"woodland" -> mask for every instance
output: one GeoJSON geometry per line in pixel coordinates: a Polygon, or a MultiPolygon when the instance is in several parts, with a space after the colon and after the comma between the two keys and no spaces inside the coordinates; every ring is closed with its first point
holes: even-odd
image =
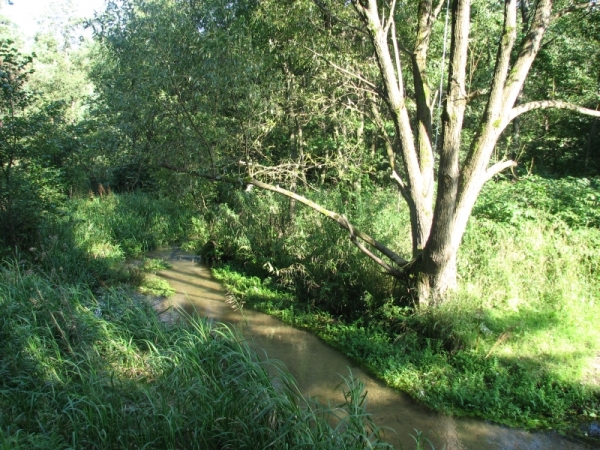
{"type": "Polygon", "coordinates": [[[105,11],[76,22],[63,15],[46,17],[30,48],[10,21],[0,18],[0,418],[0,448],[385,448],[375,425],[365,413],[360,382],[347,378],[346,426],[331,428],[329,412],[302,398],[285,369],[278,372],[286,389],[274,389],[269,374],[232,330],[194,318],[176,328],[162,324],[140,294],[169,295],[170,289],[151,276],[161,265],[143,255],[156,248],[173,244],[197,253],[241,307],[258,309],[314,333],[367,368],[371,373],[435,411],[458,416],[470,416],[530,430],[551,430],[597,446],[600,398],[600,3],[595,0],[108,0],[105,11]],[[256,400],[239,404],[242,392],[256,400]],[[236,364],[221,364],[225,354],[236,364]],[[204,408],[216,402],[222,410],[204,408]]]}

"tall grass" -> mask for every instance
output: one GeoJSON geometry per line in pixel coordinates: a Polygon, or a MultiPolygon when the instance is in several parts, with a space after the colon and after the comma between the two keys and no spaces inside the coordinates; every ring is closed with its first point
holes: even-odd
{"type": "MultiPolygon", "coordinates": [[[[186,215],[155,199],[140,194],[74,202],[69,215],[46,226],[39,244],[0,266],[0,407],[0,449],[120,448],[177,449],[268,448],[370,448],[387,447],[379,440],[378,429],[364,409],[363,385],[350,377],[345,380],[346,403],[326,408],[302,396],[288,372],[274,361],[262,362],[233,329],[192,317],[170,326],[160,322],[152,308],[123,281],[131,281],[132,274],[121,274],[123,257],[184,236],[193,225],[186,215]]],[[[157,265],[150,260],[144,267],[153,270],[157,265]]]]}
{"type": "Polygon", "coordinates": [[[151,308],[119,289],[108,289],[98,297],[83,285],[57,286],[39,274],[24,270],[13,263],[0,271],[0,306],[4,312],[0,319],[0,334],[3,344],[0,350],[0,427],[2,448],[267,448],[368,448],[379,445],[376,430],[362,406],[362,386],[352,379],[347,380],[348,403],[338,408],[326,409],[302,397],[289,374],[277,364],[261,361],[232,329],[193,317],[171,329],[159,322],[151,308]]]}
{"type": "Polygon", "coordinates": [[[76,238],[78,245],[95,257],[105,258],[110,255],[118,256],[139,257],[144,253],[159,246],[183,240],[194,233],[193,211],[168,199],[154,197],[144,193],[133,193],[125,195],[114,195],[76,200],[69,206],[71,219],[77,223],[76,238]]]}

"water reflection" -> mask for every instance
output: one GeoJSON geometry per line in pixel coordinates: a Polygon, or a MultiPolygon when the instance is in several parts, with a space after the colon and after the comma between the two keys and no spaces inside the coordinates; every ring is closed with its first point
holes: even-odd
{"type": "MultiPolygon", "coordinates": [[[[213,279],[207,269],[194,263],[192,256],[175,251],[154,252],[150,257],[167,259],[173,268],[158,273],[160,277],[170,282],[177,293],[167,302],[204,317],[236,326],[251,345],[261,356],[282,361],[294,377],[303,393],[317,398],[324,403],[340,404],[344,400],[338,387],[341,381],[340,375],[347,376],[349,369],[364,382],[368,393],[368,409],[379,426],[394,430],[385,432],[385,439],[397,448],[414,448],[415,444],[412,436],[418,429],[439,449],[444,447],[448,450],[491,449],[514,450],[573,450],[587,448],[551,433],[530,433],[470,419],[456,419],[435,413],[416,403],[408,397],[389,388],[363,371],[353,362],[308,332],[285,325],[275,318],[246,309],[242,312],[234,310],[225,300],[225,292],[221,285],[213,279]]],[[[161,305],[162,310],[169,305],[161,305]]]]}

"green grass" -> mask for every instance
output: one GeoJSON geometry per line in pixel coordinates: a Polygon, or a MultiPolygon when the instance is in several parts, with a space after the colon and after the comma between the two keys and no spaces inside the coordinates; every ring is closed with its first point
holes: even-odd
{"type": "MultiPolygon", "coordinates": [[[[3,376],[0,443],[6,447],[58,448],[75,444],[85,447],[105,438],[109,448],[157,441],[157,448],[187,448],[190,428],[209,426],[189,419],[189,399],[180,402],[167,391],[171,375],[186,357],[176,352],[174,340],[184,342],[198,332],[186,327],[178,334],[150,319],[154,316],[124,290],[121,283],[152,283],[151,273],[163,269],[160,262],[145,259],[139,267],[126,268],[125,258],[192,234],[202,238],[189,246],[203,247],[205,255],[222,266],[213,270],[242,303],[275,315],[295,326],[308,328],[364,365],[376,375],[440,412],[473,416],[533,429],[552,429],[575,434],[580,423],[595,421],[600,414],[600,394],[589,363],[600,353],[600,232],[595,221],[596,184],[564,180],[546,190],[537,188],[538,180],[523,180],[523,184],[493,183],[484,191],[464,239],[459,258],[460,288],[444,306],[423,312],[410,308],[405,288],[386,279],[368,259],[359,255],[336,225],[303,209],[297,210],[294,227],[286,222],[286,203],[266,194],[242,196],[201,219],[190,220],[191,212],[162,200],[140,194],[74,202],[62,221],[47,226],[38,245],[17,256],[26,265],[13,263],[3,273],[2,298],[11,313],[2,318],[2,340],[9,339],[1,369],[3,376]],[[148,414],[143,430],[119,413],[148,414]],[[40,416],[29,404],[44,405],[40,416]],[[149,422],[158,413],[161,424],[149,422]],[[131,436],[125,444],[118,440],[123,435],[131,436]],[[145,429],[155,427],[161,438],[145,429]],[[157,393],[159,383],[166,392],[157,393]]],[[[350,202],[338,193],[314,193],[318,200],[346,213],[358,225],[391,246],[407,237],[407,214],[393,193],[376,191],[362,193],[350,202]]],[[[238,423],[222,435],[251,432],[238,423]]],[[[196,379],[188,379],[189,389],[195,399],[196,379]]],[[[193,348],[218,345],[207,339],[193,348]]],[[[208,383],[224,395],[227,386],[208,383]]],[[[318,407],[303,401],[304,408],[317,412],[318,407]]],[[[289,420],[280,431],[297,423],[289,420]]],[[[209,328],[208,336],[222,333],[209,328]]],[[[316,419],[307,420],[318,428],[316,419]]]]}
{"type": "Polygon", "coordinates": [[[364,397],[361,383],[350,378],[346,379],[347,404],[330,410],[302,397],[290,375],[275,362],[261,362],[234,330],[193,318],[170,329],[158,321],[154,312],[142,301],[136,301],[123,289],[107,289],[97,296],[83,285],[54,286],[46,277],[12,263],[0,270],[0,306],[4,312],[0,320],[0,334],[3,344],[0,350],[0,431],[0,445],[4,448],[191,448],[368,448],[379,445],[375,428],[363,407],[364,397]]]}
{"type": "Polygon", "coordinates": [[[184,240],[190,235],[196,233],[191,210],[166,199],[159,198],[143,193],[133,193],[125,195],[110,195],[99,198],[74,200],[68,207],[68,213],[70,220],[76,223],[76,239],[79,246],[87,251],[92,257],[105,258],[141,257],[145,253],[160,246],[184,240]]]}
{"type": "MultiPolygon", "coordinates": [[[[328,289],[329,279],[302,259],[307,277],[314,285],[324,287],[329,300],[324,302],[291,284],[274,269],[267,276],[252,277],[255,271],[242,270],[237,258],[213,272],[248,306],[279,316],[292,325],[308,328],[366,366],[376,375],[436,410],[452,414],[474,416],[529,429],[552,429],[576,434],[580,423],[590,422],[600,417],[600,374],[593,375],[591,364],[600,354],[600,235],[597,218],[598,185],[596,181],[567,180],[547,181],[535,178],[516,183],[493,183],[486,188],[470,221],[459,256],[459,289],[442,307],[425,311],[414,310],[403,301],[400,289],[389,291],[384,281],[380,290],[370,287],[380,276],[366,271],[360,259],[340,244],[335,265],[356,277],[350,285],[361,295],[352,301],[342,290],[328,289]],[[361,276],[373,278],[363,284],[361,276]],[[341,308],[330,307],[337,300],[341,308]]],[[[404,229],[404,217],[394,218],[382,207],[379,214],[369,214],[371,226],[365,220],[364,229],[384,230],[387,223],[397,221],[388,228],[397,233],[404,229]]],[[[316,260],[312,247],[320,244],[303,228],[306,237],[302,245],[297,239],[298,229],[288,243],[284,234],[280,247],[303,246],[306,256],[316,260]]],[[[315,218],[311,229],[322,238],[325,225],[315,218]]],[[[283,258],[271,253],[271,267],[282,267],[283,258]]],[[[392,234],[383,232],[383,241],[393,244],[392,234]]],[[[334,245],[331,238],[321,239],[321,245],[334,245]]],[[[328,272],[328,263],[322,259],[321,272],[328,272]]],[[[371,209],[381,201],[374,197],[371,209]]],[[[359,224],[364,217],[356,210],[359,224]]]]}
{"type": "Polygon", "coordinates": [[[140,267],[142,271],[147,272],[155,273],[159,271],[164,270],[171,268],[171,265],[165,261],[161,259],[149,258],[143,258],[142,262],[140,267]]]}
{"type": "Polygon", "coordinates": [[[158,296],[167,297],[172,296],[176,291],[170,286],[168,282],[162,279],[158,278],[154,276],[145,276],[141,284],[138,289],[143,294],[153,295],[158,296]]]}
{"type": "MultiPolygon", "coordinates": [[[[130,282],[147,286],[154,279],[142,275],[166,267],[156,260],[144,260],[139,268],[124,266],[125,256],[136,256],[138,252],[185,236],[186,215],[160,216],[169,211],[169,205],[141,194],[73,202],[68,216],[46,225],[38,245],[0,265],[0,411],[0,449],[136,448],[157,449],[285,448],[387,448],[379,439],[378,429],[364,409],[365,396],[362,384],[350,376],[342,380],[346,403],[328,408],[302,396],[290,374],[277,362],[260,360],[233,329],[190,316],[170,326],[160,322],[149,304],[133,292],[130,282]]],[[[168,287],[154,283],[163,295],[168,287]]]]}

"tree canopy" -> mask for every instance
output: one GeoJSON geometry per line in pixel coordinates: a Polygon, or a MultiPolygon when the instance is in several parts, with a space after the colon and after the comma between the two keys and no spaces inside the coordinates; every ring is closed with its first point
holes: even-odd
{"type": "MultiPolygon", "coordinates": [[[[112,5],[93,24],[104,47],[104,57],[94,73],[105,106],[116,113],[118,128],[137,158],[211,179],[235,179],[286,195],[333,218],[348,231],[352,242],[393,276],[413,279],[419,288],[421,302],[438,301],[456,284],[456,255],[472,209],[484,183],[524,158],[523,153],[538,155],[540,121],[546,129],[557,128],[554,112],[567,110],[598,118],[598,34],[585,32],[599,25],[596,2],[507,1],[503,4],[474,0],[400,2],[395,0],[262,2],[248,1],[223,2],[140,1],[132,0],[112,5]],[[296,193],[299,185],[344,182],[353,190],[367,177],[385,184],[387,175],[409,206],[412,226],[412,255],[399,255],[356,228],[342,215],[323,209],[296,193]]],[[[589,134],[584,157],[589,164],[592,143],[597,141],[595,121],[579,119],[589,134]]]]}

